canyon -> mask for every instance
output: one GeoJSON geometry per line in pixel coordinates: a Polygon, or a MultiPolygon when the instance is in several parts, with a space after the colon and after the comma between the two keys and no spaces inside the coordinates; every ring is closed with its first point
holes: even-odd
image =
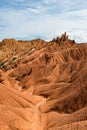
{"type": "Polygon", "coordinates": [[[18,40],[12,39],[5,39],[0,42],[0,130],[87,130],[87,43],[83,43],[77,44],[74,40],[70,40],[65,32],[61,37],[54,38],[50,41],[46,41],[41,39],[37,39],[29,41],[18,40]]]}

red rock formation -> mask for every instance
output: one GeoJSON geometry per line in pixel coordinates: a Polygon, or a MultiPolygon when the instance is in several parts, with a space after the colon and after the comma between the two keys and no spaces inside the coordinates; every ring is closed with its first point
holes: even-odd
{"type": "Polygon", "coordinates": [[[76,44],[75,41],[69,39],[66,35],[66,33],[64,33],[61,38],[57,38],[49,42],[46,42],[40,39],[35,40],[31,41],[17,41],[12,39],[10,40],[3,40],[0,44],[0,56],[1,60],[0,65],[1,68],[0,73],[0,129],[3,130],[61,130],[87,130],[87,72],[87,44],[76,44]],[[14,47],[15,51],[13,53],[14,47]]]}

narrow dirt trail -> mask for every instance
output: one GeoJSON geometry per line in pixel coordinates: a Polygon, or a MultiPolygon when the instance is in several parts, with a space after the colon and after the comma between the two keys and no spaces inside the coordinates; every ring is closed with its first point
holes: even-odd
{"type": "Polygon", "coordinates": [[[45,104],[46,103],[46,99],[42,97],[39,97],[42,99],[37,103],[36,104],[34,107],[34,111],[33,116],[31,120],[31,129],[29,130],[43,130],[44,128],[43,124],[42,126],[41,117],[41,113],[39,109],[41,105],[45,104]]]}

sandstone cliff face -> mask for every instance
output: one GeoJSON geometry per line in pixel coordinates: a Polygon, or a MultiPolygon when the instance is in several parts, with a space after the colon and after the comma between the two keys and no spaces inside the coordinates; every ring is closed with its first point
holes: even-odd
{"type": "Polygon", "coordinates": [[[87,44],[76,44],[74,40],[69,40],[65,32],[60,38],[58,37],[48,42],[43,41],[45,40],[38,39],[31,41],[19,41],[12,39],[7,39],[3,40],[0,44],[0,102],[0,129],[3,130],[87,130],[87,44]]]}

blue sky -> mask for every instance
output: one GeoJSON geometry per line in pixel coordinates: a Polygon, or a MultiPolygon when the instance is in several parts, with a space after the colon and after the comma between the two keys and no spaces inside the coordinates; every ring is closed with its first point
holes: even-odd
{"type": "Polygon", "coordinates": [[[67,33],[71,39],[75,39],[78,42],[87,42],[87,0],[43,0],[0,0],[0,41],[5,38],[10,38],[30,40],[30,39],[41,38],[47,40],[49,40],[53,38],[53,37],[60,36],[63,32],[67,32],[67,33]]]}

